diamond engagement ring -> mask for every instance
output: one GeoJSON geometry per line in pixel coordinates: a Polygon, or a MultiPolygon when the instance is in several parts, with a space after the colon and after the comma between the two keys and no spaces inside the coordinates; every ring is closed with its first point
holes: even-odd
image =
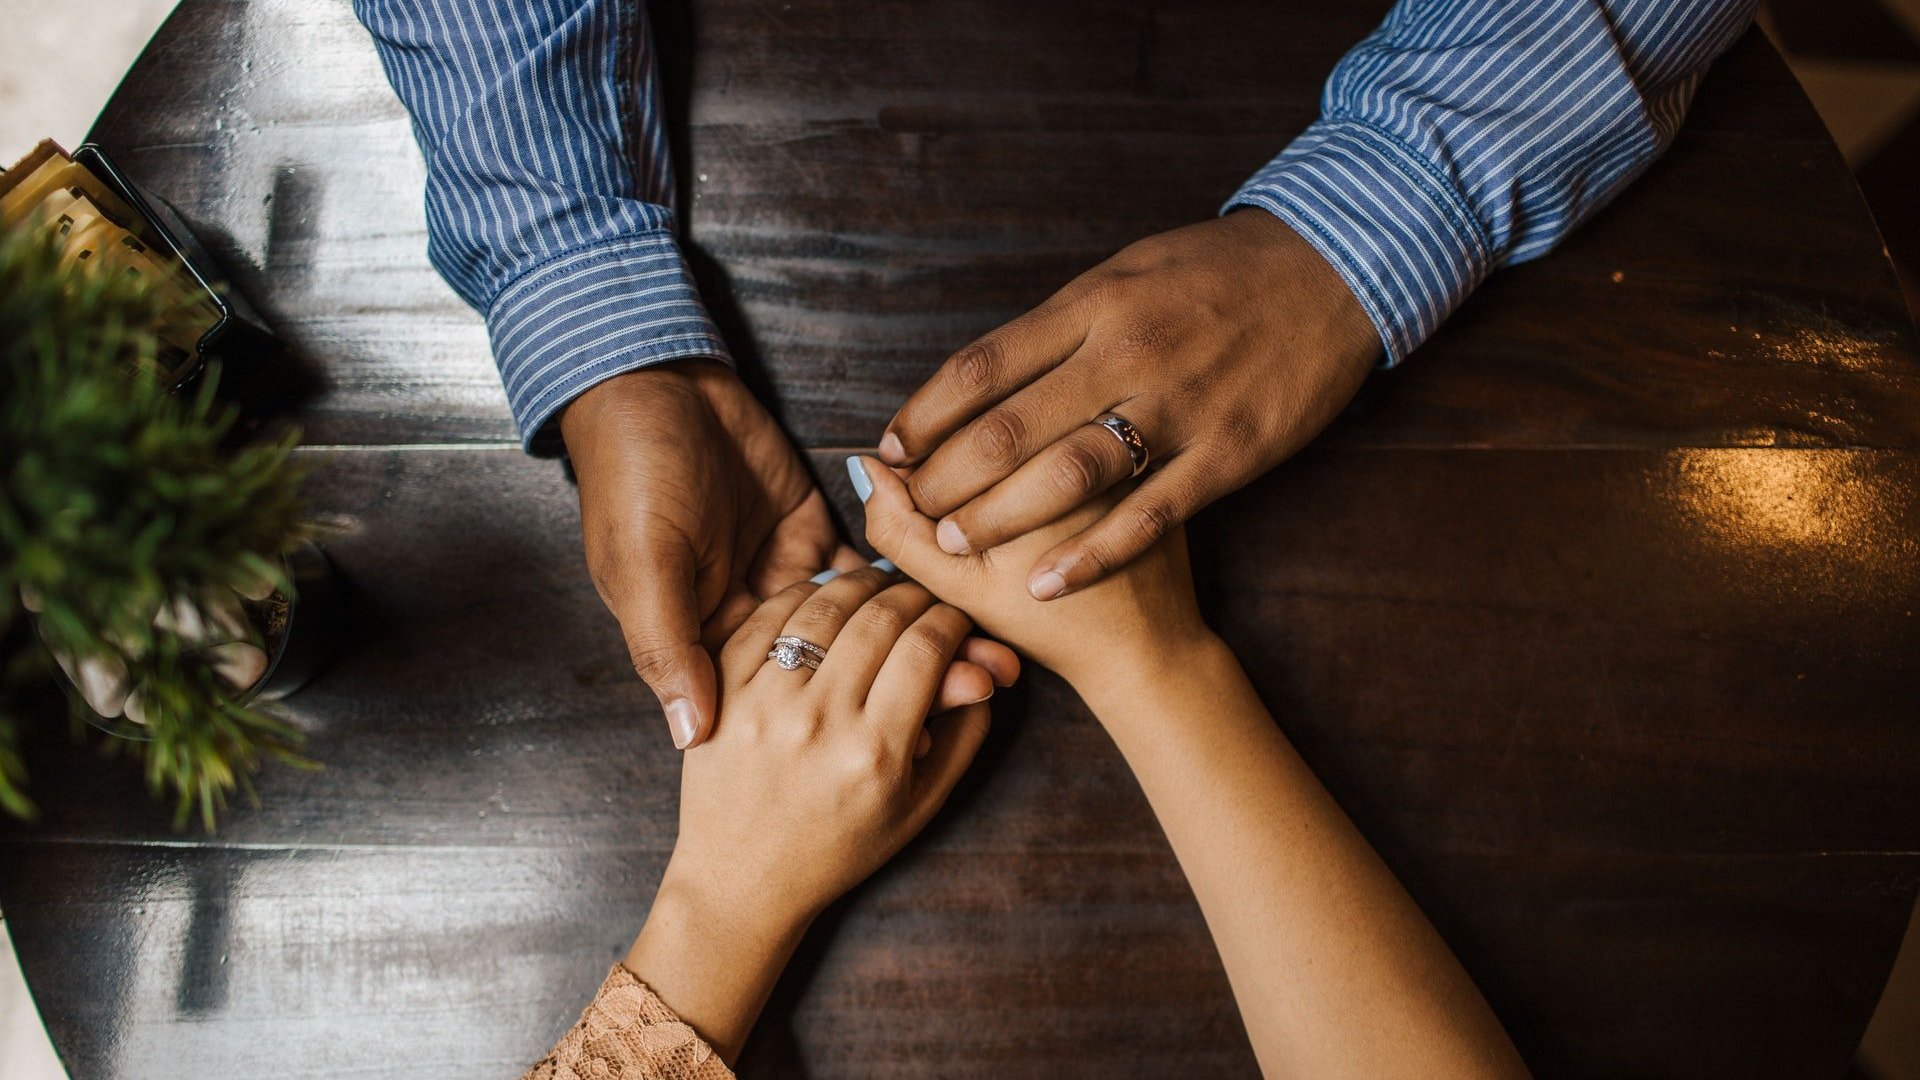
{"type": "Polygon", "coordinates": [[[781,636],[774,640],[772,650],[767,654],[767,658],[773,660],[784,670],[792,671],[802,667],[817,670],[826,655],[826,650],[815,644],[795,636],[781,636]]]}
{"type": "Polygon", "coordinates": [[[1118,438],[1129,454],[1132,466],[1130,477],[1137,477],[1146,469],[1149,459],[1149,452],[1144,438],[1133,424],[1117,414],[1109,412],[1101,415],[1094,422],[1109,430],[1118,438]]]}

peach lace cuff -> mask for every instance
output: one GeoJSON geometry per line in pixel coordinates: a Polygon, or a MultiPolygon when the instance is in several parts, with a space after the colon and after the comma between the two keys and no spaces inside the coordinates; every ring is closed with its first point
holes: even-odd
{"type": "Polygon", "coordinates": [[[704,1040],[623,966],[615,964],[582,1017],[541,1062],[526,1073],[522,1080],[732,1080],[735,1075],[704,1040]]]}

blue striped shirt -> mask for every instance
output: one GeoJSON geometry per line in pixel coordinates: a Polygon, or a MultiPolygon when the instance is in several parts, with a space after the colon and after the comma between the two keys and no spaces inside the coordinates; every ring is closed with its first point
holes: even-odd
{"type": "MultiPolygon", "coordinates": [[[[1306,238],[1350,285],[1381,335],[1388,365],[1415,349],[1495,267],[1540,256],[1624,187],[1668,146],[1707,67],[1749,23],[1757,0],[1399,0],[1380,27],[1339,62],[1324,89],[1321,117],[1226,202],[1274,213],[1306,238]]],[[[524,441],[534,453],[560,449],[552,420],[567,401],[606,377],[669,359],[727,356],[675,241],[670,167],[644,0],[354,0],[395,88],[410,113],[428,166],[429,257],[457,292],[485,314],[498,366],[524,441]]]]}

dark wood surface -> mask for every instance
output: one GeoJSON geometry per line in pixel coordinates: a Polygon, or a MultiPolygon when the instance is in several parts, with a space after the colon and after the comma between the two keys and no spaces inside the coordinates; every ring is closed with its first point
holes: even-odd
{"type": "MultiPolygon", "coordinates": [[[[1920,882],[1920,353],[1872,225],[1835,150],[1777,56],[1751,34],[1712,73],[1672,154],[1550,259],[1502,274],[1316,447],[1203,517],[1193,532],[1205,601],[1288,731],[1443,930],[1543,1077],[1839,1077],[1877,997],[1920,882]]],[[[420,160],[362,31],[336,0],[187,0],[131,74],[95,134],[197,224],[325,386],[300,417],[324,462],[313,495],[343,528],[328,548],[356,591],[353,644],[288,706],[324,771],[272,770],[215,837],[173,833],[126,760],[69,745],[57,723],[28,747],[44,821],[0,831],[0,900],[54,1040],[76,1077],[513,1076],[557,1038],[636,930],[674,836],[676,756],[584,574],[565,473],[517,452],[481,327],[425,263],[420,160]]],[[[897,402],[949,352],[1134,237],[1203,216],[1312,116],[1319,81],[1384,5],[1198,0],[1179,4],[957,0],[941,3],[657,4],[692,230],[721,320],[846,509],[839,448],[869,444],[897,402]]],[[[1117,753],[1062,683],[1038,671],[1003,701],[982,762],[929,834],[838,909],[803,950],[750,1047],[747,1075],[976,1077],[1249,1076],[1255,1071],[1198,911],[1117,753]]]]}

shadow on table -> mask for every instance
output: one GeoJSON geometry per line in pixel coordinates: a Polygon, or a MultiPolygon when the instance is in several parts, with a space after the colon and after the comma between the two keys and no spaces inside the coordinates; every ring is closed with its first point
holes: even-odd
{"type": "Polygon", "coordinates": [[[184,1016],[203,1016],[217,1013],[227,1002],[229,988],[227,959],[229,951],[231,899],[234,891],[233,867],[223,859],[199,861],[190,871],[191,898],[185,935],[181,944],[182,958],[175,994],[176,1009],[184,1016]]]}

